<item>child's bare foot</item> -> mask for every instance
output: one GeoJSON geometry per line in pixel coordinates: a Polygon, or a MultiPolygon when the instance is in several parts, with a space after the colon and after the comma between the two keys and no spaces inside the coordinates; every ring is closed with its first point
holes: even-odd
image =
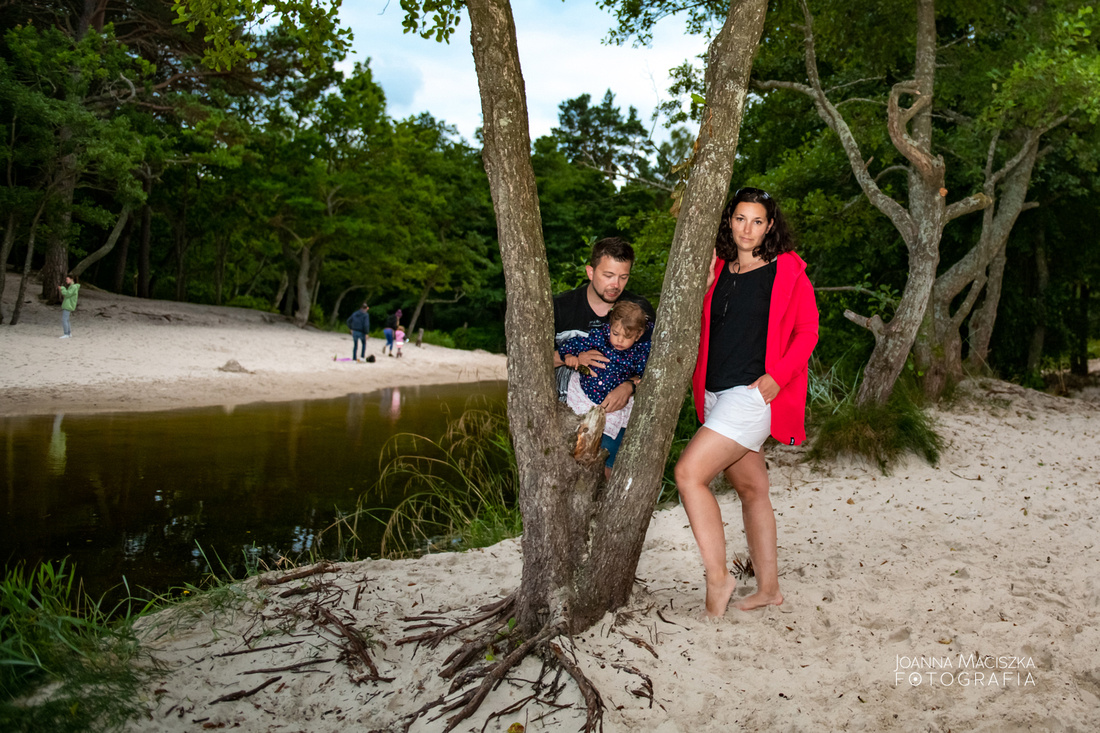
{"type": "Polygon", "coordinates": [[[773,593],[757,592],[738,601],[734,604],[735,608],[744,611],[748,611],[771,605],[780,606],[783,602],[783,596],[778,590],[773,593]]]}
{"type": "Polygon", "coordinates": [[[731,597],[737,585],[737,579],[727,573],[712,583],[708,577],[706,596],[706,618],[721,618],[725,613],[731,597]]]}

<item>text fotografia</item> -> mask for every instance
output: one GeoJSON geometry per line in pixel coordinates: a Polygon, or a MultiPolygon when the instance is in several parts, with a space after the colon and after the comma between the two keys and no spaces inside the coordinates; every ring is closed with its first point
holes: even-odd
{"type": "Polygon", "coordinates": [[[946,656],[935,657],[925,656],[896,656],[895,685],[904,684],[914,687],[923,685],[946,687],[952,686],[971,687],[1023,687],[1037,685],[1033,671],[1037,668],[1031,657],[980,655],[975,654],[967,655],[960,654],[954,657],[946,656]]]}

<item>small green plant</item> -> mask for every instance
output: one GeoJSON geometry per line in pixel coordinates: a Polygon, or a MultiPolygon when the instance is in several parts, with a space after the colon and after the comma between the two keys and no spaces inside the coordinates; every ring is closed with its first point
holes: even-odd
{"type": "Polygon", "coordinates": [[[325,532],[335,531],[344,546],[358,541],[358,523],[361,517],[375,519],[385,524],[380,553],[388,557],[408,557],[435,551],[460,550],[491,545],[522,533],[522,519],[517,503],[517,471],[504,408],[467,408],[458,418],[450,420],[445,434],[437,441],[409,433],[394,435],[383,448],[381,459],[383,470],[376,486],[360,498],[355,511],[339,518],[325,532]],[[393,510],[371,506],[380,496],[404,496],[393,510]]]}
{"type": "Polygon", "coordinates": [[[840,390],[841,398],[836,401],[836,385],[811,400],[811,424],[814,429],[812,446],[808,457],[812,460],[830,459],[845,453],[862,456],[877,463],[883,473],[887,473],[889,467],[900,455],[911,452],[922,456],[933,465],[937,464],[943,441],[934,430],[931,420],[919,403],[915,389],[900,380],[886,405],[857,406],[855,388],[840,390]],[[830,400],[826,394],[835,395],[830,400]]]}
{"type": "Polygon", "coordinates": [[[0,589],[0,731],[93,731],[118,729],[144,710],[137,697],[144,675],[134,663],[139,646],[131,624],[130,605],[106,611],[74,585],[74,575],[64,561],[42,563],[29,572],[22,564],[7,571],[0,589]]]}
{"type": "Polygon", "coordinates": [[[816,358],[811,359],[808,394],[809,420],[814,436],[808,457],[812,460],[832,458],[843,453],[855,454],[875,461],[884,473],[900,455],[909,452],[921,455],[932,464],[937,463],[942,444],[921,404],[921,396],[910,375],[903,375],[886,405],[860,407],[855,404],[862,373],[845,368],[847,353],[826,369],[816,358]]]}

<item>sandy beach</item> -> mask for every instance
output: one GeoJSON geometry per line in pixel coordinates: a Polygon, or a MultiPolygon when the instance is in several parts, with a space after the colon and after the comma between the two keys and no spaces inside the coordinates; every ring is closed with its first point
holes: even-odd
{"type": "MultiPolygon", "coordinates": [[[[341,333],[298,328],[280,315],[244,309],[139,299],[82,287],[72,322],[73,339],[61,339],[60,306],[45,307],[37,297],[39,283],[29,285],[19,325],[0,327],[0,415],[46,414],[59,410],[76,413],[164,409],[334,397],[388,387],[506,379],[505,356],[425,345],[405,347],[403,359],[382,357],[380,339],[368,339],[368,350],[378,358],[375,364],[333,360],[352,357],[352,336],[345,330],[341,333]],[[221,371],[233,359],[245,372],[221,371]]],[[[10,319],[18,289],[18,277],[9,273],[4,295],[5,322],[10,319]]]]}
{"type": "MultiPolygon", "coordinates": [[[[654,511],[630,604],[579,636],[556,641],[602,693],[605,731],[850,730],[947,731],[1100,730],[1100,408],[1095,401],[1054,397],[991,379],[964,383],[958,400],[932,413],[946,446],[938,466],[907,458],[888,475],[855,459],[816,466],[803,461],[804,449],[768,448],[785,604],[748,613],[731,610],[717,623],[699,621],[703,601],[702,568],[685,514],[678,505],[654,511]]],[[[416,632],[405,618],[429,614],[439,623],[461,620],[518,587],[521,561],[518,539],[489,548],[406,561],[369,560],[276,586],[249,580],[244,609],[217,608],[201,597],[141,623],[148,652],[162,666],[143,694],[151,713],[132,730],[185,731],[228,728],[250,731],[402,730],[409,714],[446,693],[450,682],[437,674],[458,640],[430,648],[396,642],[416,632]],[[383,681],[374,680],[361,657],[350,659],[334,618],[370,641],[367,651],[383,681]]],[[[83,290],[71,340],[59,341],[59,313],[33,302],[16,328],[0,327],[0,413],[147,409],[331,396],[399,384],[504,378],[505,357],[428,347],[371,365],[332,361],[333,355],[350,356],[351,336],[298,329],[280,319],[249,311],[145,301],[83,290]],[[218,372],[232,358],[254,374],[218,372]]],[[[554,707],[532,698],[541,663],[530,657],[493,691],[461,731],[505,731],[515,722],[532,731],[578,731],[584,722],[583,700],[569,681],[554,707]]],[[[735,494],[719,496],[729,530],[729,554],[747,555],[735,494]]],[[[438,707],[412,724],[412,731],[442,731],[438,707]]],[[[5,314],[18,284],[9,278],[5,314]]],[[[752,591],[751,578],[737,592],[752,591]]]]}

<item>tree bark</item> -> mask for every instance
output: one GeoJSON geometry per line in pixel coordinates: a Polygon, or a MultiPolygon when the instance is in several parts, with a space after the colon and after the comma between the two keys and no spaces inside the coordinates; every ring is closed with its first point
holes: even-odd
{"type": "Polygon", "coordinates": [[[995,135],[990,144],[984,175],[983,194],[993,203],[985,208],[978,243],[962,258],[936,279],[927,312],[913,350],[924,394],[931,399],[938,399],[949,384],[956,383],[964,377],[961,328],[970,317],[970,366],[985,371],[989,344],[999,302],[1006,243],[1019,215],[1025,208],[1029,183],[1038,153],[1040,139],[1046,130],[1028,130],[1019,151],[1000,170],[994,171],[993,164],[999,140],[995,135]],[[952,306],[967,287],[967,295],[952,313],[952,306]]]}
{"type": "Polygon", "coordinates": [[[552,324],[551,291],[532,166],[525,95],[511,10],[507,0],[468,0],[471,36],[482,101],[485,145],[483,155],[494,204],[506,286],[509,387],[508,406],[520,480],[519,502],[524,518],[524,570],[516,601],[516,619],[521,633],[534,634],[550,620],[580,632],[627,600],[659,484],[659,477],[692,366],[707,266],[731,174],[742,107],[752,60],[763,26],[766,0],[735,3],[710,52],[707,75],[707,116],[700,133],[699,152],[686,190],[665,285],[654,348],[629,433],[609,485],[599,488],[600,465],[584,468],[573,459],[564,438],[574,417],[558,405],[552,371],[553,340],[550,327],[532,329],[531,324],[552,324]]]}
{"type": "Polygon", "coordinates": [[[6,283],[6,269],[9,256],[14,243],[18,219],[14,211],[10,211],[9,214],[3,242],[0,246],[0,324],[2,324],[4,319],[3,308],[3,295],[6,283]]]}
{"type": "Polygon", "coordinates": [[[1088,351],[1089,317],[1091,291],[1090,284],[1086,281],[1082,281],[1077,284],[1077,312],[1072,324],[1073,331],[1070,341],[1070,373],[1077,376],[1088,376],[1088,351]]]}
{"type": "Polygon", "coordinates": [[[438,269],[428,279],[422,288],[421,294],[415,307],[409,325],[409,334],[415,332],[415,328],[425,303],[432,288],[435,286],[438,269]]]}
{"type": "Polygon", "coordinates": [[[297,302],[297,309],[295,313],[295,323],[300,329],[308,323],[311,304],[311,298],[309,278],[311,263],[311,252],[309,246],[303,245],[297,256],[298,271],[295,286],[297,302]]]}
{"type": "Polygon", "coordinates": [[[811,96],[819,115],[839,137],[855,177],[870,202],[892,221],[908,249],[908,278],[893,318],[887,323],[877,316],[869,318],[847,311],[844,316],[871,331],[876,341],[856,400],[860,404],[883,404],[889,398],[923,323],[936,276],[943,228],[950,220],[990,205],[989,198],[980,192],[946,205],[945,166],[942,157],[931,153],[932,122],[931,118],[936,62],[935,10],[933,0],[917,0],[916,53],[914,79],[893,85],[887,106],[887,128],[893,145],[908,160],[908,209],[880,190],[848,125],[824,91],[818,74],[813,32],[813,20],[806,2],[802,0],[805,28],[805,66],[810,85],[777,81],[758,82],[760,89],[791,89],[811,96]],[[899,105],[902,96],[915,98],[911,107],[904,108],[899,105]]]}
{"type": "Polygon", "coordinates": [[[133,218],[130,218],[124,230],[120,241],[115,259],[115,267],[112,277],[112,290],[117,293],[122,292],[125,284],[125,279],[127,268],[130,241],[133,229],[133,218]]]}
{"type": "Polygon", "coordinates": [[[272,303],[272,307],[278,310],[289,287],[289,279],[287,271],[284,268],[282,275],[277,291],[276,295],[272,303]]]}
{"type": "Polygon", "coordinates": [[[142,209],[141,226],[139,240],[137,296],[141,298],[150,298],[151,266],[150,262],[151,244],[151,229],[152,209],[149,202],[153,184],[152,175],[147,175],[144,181],[144,188],[146,196],[146,202],[142,209]]]}
{"type": "Polygon", "coordinates": [[[75,278],[80,276],[87,268],[107,255],[113,250],[122,232],[128,223],[131,209],[129,205],[125,205],[121,211],[113,229],[104,245],[94,252],[88,255],[71,270],[71,275],[75,278]]]}
{"type": "Polygon", "coordinates": [[[1026,365],[1026,374],[1031,375],[1039,372],[1045,339],[1047,320],[1046,300],[1049,283],[1049,268],[1045,245],[1045,227],[1040,226],[1037,233],[1035,243],[1035,263],[1037,276],[1035,301],[1036,311],[1036,321],[1033,331],[1028,353],[1026,365]]]}
{"type": "MultiPolygon", "coordinates": [[[[60,304],[60,298],[57,286],[63,284],[65,277],[68,273],[68,239],[71,227],[72,210],[77,174],[76,170],[77,160],[75,153],[68,153],[59,160],[58,185],[55,204],[50,215],[51,223],[46,247],[45,260],[40,272],[42,284],[42,296],[48,304],[60,304]]],[[[71,136],[71,130],[63,128],[59,134],[63,145],[71,136]]]]}
{"type": "Polygon", "coordinates": [[[36,235],[40,220],[46,206],[46,199],[44,198],[34,216],[29,227],[27,249],[15,305],[10,323],[13,327],[19,321],[29,279],[33,257],[36,235]]]}

